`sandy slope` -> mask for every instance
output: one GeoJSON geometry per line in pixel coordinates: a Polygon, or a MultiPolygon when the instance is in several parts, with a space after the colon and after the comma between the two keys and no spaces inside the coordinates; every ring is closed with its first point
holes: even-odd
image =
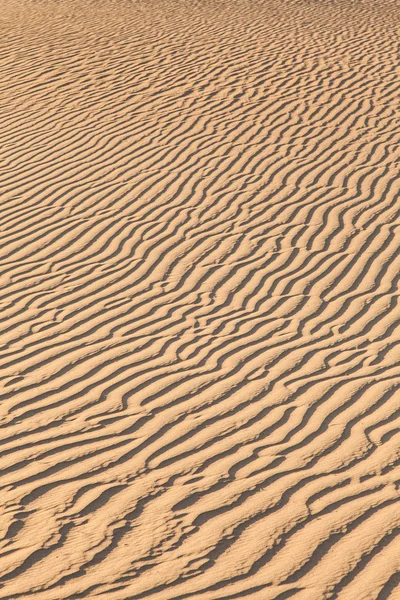
{"type": "Polygon", "coordinates": [[[397,2],[336,0],[197,1],[3,0],[0,21],[1,212],[0,216],[1,322],[1,526],[0,599],[54,600],[88,598],[129,599],[380,600],[400,598],[399,578],[400,304],[400,178],[400,7],[397,2]]]}

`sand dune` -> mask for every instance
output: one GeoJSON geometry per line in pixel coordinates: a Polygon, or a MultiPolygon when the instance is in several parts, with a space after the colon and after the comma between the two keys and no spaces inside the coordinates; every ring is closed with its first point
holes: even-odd
{"type": "Polygon", "coordinates": [[[400,207],[399,203],[400,121],[399,5],[395,1],[321,0],[209,1],[3,0],[1,18],[0,140],[1,398],[0,410],[1,528],[0,599],[219,600],[246,598],[257,600],[383,600],[400,598],[399,485],[400,207]]]}

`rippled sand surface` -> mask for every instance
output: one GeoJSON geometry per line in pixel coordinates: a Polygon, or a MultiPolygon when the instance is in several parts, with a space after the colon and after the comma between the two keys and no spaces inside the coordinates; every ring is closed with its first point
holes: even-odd
{"type": "Polygon", "coordinates": [[[398,2],[343,0],[134,1],[122,0],[3,0],[0,17],[0,331],[0,494],[1,500],[0,599],[211,600],[399,600],[400,434],[400,6],[398,2]]]}

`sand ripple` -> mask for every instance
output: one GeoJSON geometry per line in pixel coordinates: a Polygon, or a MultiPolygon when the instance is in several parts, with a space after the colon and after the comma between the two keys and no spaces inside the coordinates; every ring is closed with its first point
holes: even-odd
{"type": "Polygon", "coordinates": [[[342,0],[186,1],[3,0],[1,17],[0,138],[1,145],[0,294],[0,445],[1,526],[0,599],[221,600],[248,598],[256,600],[383,600],[399,598],[400,322],[400,212],[399,197],[400,121],[399,14],[397,2],[342,0]]]}

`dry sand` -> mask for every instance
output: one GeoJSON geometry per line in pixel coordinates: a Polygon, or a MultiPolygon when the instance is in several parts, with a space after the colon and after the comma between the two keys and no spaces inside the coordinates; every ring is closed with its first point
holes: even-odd
{"type": "Polygon", "coordinates": [[[400,108],[400,3],[391,1],[264,0],[201,1],[3,0],[1,6],[1,212],[0,219],[1,317],[1,526],[0,599],[210,600],[249,599],[260,600],[382,600],[399,598],[400,318],[400,108]]]}

